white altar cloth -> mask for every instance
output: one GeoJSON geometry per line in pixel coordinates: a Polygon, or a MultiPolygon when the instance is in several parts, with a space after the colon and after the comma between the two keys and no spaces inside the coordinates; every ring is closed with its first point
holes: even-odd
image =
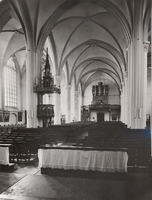
{"type": "Polygon", "coordinates": [[[128,156],[127,152],[121,151],[103,151],[91,150],[87,151],[83,150],[59,149],[39,149],[38,152],[39,163],[39,167],[46,168],[59,169],[63,169],[68,170],[66,169],[71,169],[78,170],[76,169],[83,170],[89,170],[107,172],[127,172],[127,168],[128,156]]]}
{"type": "Polygon", "coordinates": [[[0,164],[4,165],[8,165],[9,163],[9,147],[0,147],[0,164]]]}

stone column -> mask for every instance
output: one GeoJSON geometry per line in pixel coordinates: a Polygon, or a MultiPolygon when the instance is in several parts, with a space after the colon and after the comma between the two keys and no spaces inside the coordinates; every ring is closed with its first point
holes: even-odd
{"type": "Polygon", "coordinates": [[[0,109],[3,110],[4,108],[4,101],[5,97],[4,94],[5,96],[4,89],[4,78],[3,73],[4,75],[4,69],[3,71],[4,68],[2,66],[2,59],[0,59],[0,109]]]}
{"type": "Polygon", "coordinates": [[[36,54],[35,53],[32,49],[33,48],[27,48],[27,54],[26,71],[26,101],[27,119],[27,126],[28,128],[33,127],[37,127],[37,106],[36,102],[37,100],[37,96],[34,92],[33,94],[33,86],[35,81],[34,78],[36,76],[35,71],[35,58],[36,54]]]}
{"type": "MultiPolygon", "coordinates": [[[[82,109],[82,107],[84,104],[84,94],[82,94],[81,97],[81,104],[80,109],[82,109]]],[[[80,114],[80,122],[82,119],[82,111],[80,114]]]]}
{"type": "Polygon", "coordinates": [[[144,43],[144,58],[142,71],[143,71],[142,73],[144,77],[143,88],[144,92],[143,99],[143,128],[146,128],[146,112],[147,96],[147,55],[150,43],[149,41],[145,42],[144,43]]]}
{"type": "Polygon", "coordinates": [[[125,104],[124,109],[124,123],[127,124],[128,124],[128,119],[127,121],[128,117],[128,73],[127,70],[124,74],[124,84],[125,82],[124,87],[124,106],[125,104]]]}
{"type": "Polygon", "coordinates": [[[67,121],[66,119],[67,123],[71,122],[71,85],[67,85],[67,121]]]}
{"type": "Polygon", "coordinates": [[[132,42],[128,47],[128,93],[127,97],[128,99],[128,110],[126,118],[127,118],[127,127],[130,128],[131,126],[132,117],[130,116],[134,115],[133,107],[133,103],[132,100],[133,100],[132,96],[131,96],[133,92],[131,91],[133,90],[132,85],[133,80],[132,78],[132,74],[133,62],[132,64],[133,57],[132,46],[132,42]]]}
{"type": "MultiPolygon", "coordinates": [[[[149,164],[149,175],[152,179],[152,136],[151,138],[151,156],[149,164]]],[[[151,108],[150,123],[150,128],[151,130],[150,130],[152,134],[152,92],[151,93],[151,108]]],[[[151,4],[151,40],[152,38],[152,2],[151,4]]],[[[152,66],[152,44],[151,46],[151,68],[152,66]]],[[[151,71],[151,89],[152,87],[152,69],[151,71]]]]}
{"type": "MultiPolygon", "coordinates": [[[[150,120],[151,134],[152,132],[152,91],[151,93],[151,111],[150,120]]],[[[152,136],[151,139],[151,171],[150,175],[152,178],[152,136]]],[[[151,41],[152,39],[152,2],[151,4],[151,41]]],[[[151,68],[152,66],[152,44],[151,46],[151,68]]],[[[151,70],[151,89],[152,87],[152,68],[151,70]]]]}
{"type": "MultiPolygon", "coordinates": [[[[54,96],[55,100],[54,98],[55,101],[54,110],[55,115],[54,118],[54,124],[61,124],[61,95],[57,93],[55,93],[54,96]]],[[[56,75],[55,78],[55,85],[58,87],[60,87],[61,80],[61,76],[56,75]]]]}
{"type": "Polygon", "coordinates": [[[128,67],[129,79],[129,84],[130,82],[128,95],[129,97],[129,115],[128,119],[131,120],[127,123],[129,124],[131,128],[135,128],[139,129],[144,128],[143,125],[143,121],[144,111],[143,113],[144,105],[143,101],[144,91],[143,82],[145,82],[142,69],[143,67],[144,54],[143,49],[143,1],[141,0],[134,0],[134,5],[133,20],[134,24],[133,31],[133,35],[132,42],[130,46],[130,53],[129,51],[130,59],[130,66],[128,67]]]}
{"type": "Polygon", "coordinates": [[[78,91],[75,91],[75,99],[74,97],[75,105],[75,120],[78,121],[78,115],[79,111],[78,102],[78,91]]]}
{"type": "Polygon", "coordinates": [[[78,104],[79,108],[78,115],[78,120],[81,121],[81,96],[79,94],[78,99],[78,104]]]}
{"type": "Polygon", "coordinates": [[[84,94],[82,94],[81,99],[81,106],[85,105],[84,104],[84,94]]]}
{"type": "MultiPolygon", "coordinates": [[[[36,85],[40,83],[40,79],[42,75],[42,66],[41,62],[42,54],[41,50],[37,49],[35,59],[35,64],[36,62],[35,67],[36,65],[35,72],[35,80],[34,80],[36,85]]],[[[35,104],[36,106],[34,108],[34,112],[35,116],[37,116],[37,105],[39,104],[43,104],[43,95],[38,95],[37,93],[37,98],[35,100],[35,104]],[[37,101],[41,100],[40,101],[40,102],[37,101]]],[[[43,120],[36,117],[35,120],[35,123],[38,125],[36,126],[43,127],[43,120]]]]}
{"type": "Polygon", "coordinates": [[[121,122],[123,122],[122,109],[122,89],[119,90],[121,90],[120,99],[120,107],[121,105],[120,118],[121,122]]]}
{"type": "MultiPolygon", "coordinates": [[[[21,107],[22,112],[23,110],[23,94],[22,96],[23,92],[23,88],[24,86],[22,82],[20,84],[20,93],[21,107]]],[[[21,79],[21,81],[22,81],[22,80],[21,79]]]]}
{"type": "Polygon", "coordinates": [[[41,77],[42,73],[42,66],[41,61],[42,63],[41,59],[43,54],[44,53],[40,51],[42,50],[37,49],[36,57],[35,58],[35,64],[36,62],[35,66],[36,64],[35,72],[36,76],[35,77],[35,84],[39,84],[39,78],[41,77]]]}
{"type": "Polygon", "coordinates": [[[121,120],[124,124],[125,109],[124,98],[125,93],[124,92],[124,82],[121,83],[122,87],[120,96],[121,110],[121,120]]]}

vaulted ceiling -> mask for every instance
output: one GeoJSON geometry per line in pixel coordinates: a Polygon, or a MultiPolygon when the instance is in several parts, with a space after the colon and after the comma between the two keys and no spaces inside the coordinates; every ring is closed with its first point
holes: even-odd
{"type": "MultiPolygon", "coordinates": [[[[20,67],[21,73],[23,72],[26,64],[26,44],[29,40],[32,41],[35,49],[42,49],[48,36],[51,43],[51,58],[53,66],[56,70],[56,74],[61,75],[63,70],[66,71],[67,79],[67,83],[71,84],[73,77],[77,88],[80,83],[83,91],[87,88],[87,86],[95,80],[103,78],[109,81],[109,84],[115,84],[119,92],[120,90],[124,73],[127,69],[126,50],[131,40],[132,35],[133,7],[133,0],[3,0],[0,4],[0,44],[0,59],[2,66],[12,54],[14,55],[20,67]]],[[[143,18],[144,19],[148,12],[150,0],[145,0],[143,18]]]]}

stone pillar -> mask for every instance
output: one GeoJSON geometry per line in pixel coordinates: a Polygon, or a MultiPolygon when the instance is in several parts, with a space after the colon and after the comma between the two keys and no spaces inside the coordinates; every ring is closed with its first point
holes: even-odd
{"type": "Polygon", "coordinates": [[[128,123],[131,128],[135,128],[139,129],[144,128],[143,124],[144,114],[143,109],[144,111],[144,100],[143,102],[144,96],[144,91],[143,82],[145,82],[143,74],[143,69],[142,71],[143,65],[144,56],[143,47],[143,1],[141,0],[134,0],[134,5],[133,20],[134,24],[133,29],[133,35],[132,42],[130,46],[130,50],[129,54],[130,58],[130,64],[128,68],[129,80],[130,85],[129,86],[129,94],[128,92],[129,100],[129,105],[128,114],[129,112],[128,119],[130,120],[128,123]]]}
{"type": "Polygon", "coordinates": [[[78,121],[81,121],[81,96],[79,95],[79,91],[78,94],[78,109],[79,107],[78,112],[78,121]]]}
{"type": "MultiPolygon", "coordinates": [[[[40,83],[40,79],[42,76],[42,67],[41,60],[43,53],[44,52],[39,49],[37,49],[37,51],[35,61],[36,63],[35,76],[36,74],[35,79],[35,83],[36,85],[40,83]]],[[[39,97],[37,93],[36,103],[35,101],[36,104],[34,112],[36,116],[37,114],[37,105],[39,104],[43,104],[43,95],[39,95],[39,97]]],[[[37,118],[36,117],[37,122],[37,126],[42,127],[43,127],[43,119],[37,118]]]]}
{"type": "MultiPolygon", "coordinates": [[[[54,96],[55,100],[54,98],[55,101],[54,110],[55,115],[54,118],[54,124],[61,124],[61,95],[57,93],[55,93],[54,96]]],[[[61,76],[56,75],[55,78],[55,85],[58,87],[60,87],[61,80],[61,76]]]]}
{"type": "MultiPolygon", "coordinates": [[[[149,174],[152,179],[152,136],[151,138],[151,156],[149,166],[149,174]]],[[[151,111],[150,120],[150,124],[151,134],[152,132],[152,91],[151,94],[151,111]]],[[[151,68],[152,66],[152,44],[151,46],[151,68]]],[[[151,21],[151,40],[152,38],[152,19],[151,21]]],[[[151,71],[151,89],[152,87],[152,69],[151,71]]],[[[152,18],[152,2],[151,4],[151,20],[152,18]]]]}
{"type": "Polygon", "coordinates": [[[4,89],[4,78],[3,73],[4,75],[4,69],[3,71],[4,68],[2,66],[2,59],[0,59],[0,109],[3,110],[4,108],[4,97],[5,99],[4,94],[5,96],[4,89]]]}
{"type": "Polygon", "coordinates": [[[133,108],[132,96],[131,96],[133,92],[131,91],[133,90],[132,85],[133,80],[132,77],[132,71],[133,65],[132,61],[133,57],[132,52],[133,54],[132,49],[132,42],[128,47],[128,96],[127,94],[128,102],[128,110],[126,118],[127,118],[127,127],[129,128],[131,127],[131,123],[132,119],[131,117],[134,113],[133,108]]]}
{"type": "Polygon", "coordinates": [[[54,124],[61,124],[61,103],[60,94],[56,93],[55,96],[55,102],[54,111],[55,115],[54,118],[54,124]]]}
{"type": "Polygon", "coordinates": [[[74,97],[75,105],[75,120],[78,121],[78,115],[79,111],[78,102],[78,91],[75,91],[75,99],[74,97]]]}
{"type": "Polygon", "coordinates": [[[124,92],[124,82],[121,83],[122,87],[120,96],[121,110],[121,120],[124,124],[125,109],[124,98],[125,93],[124,92]]]}
{"type": "Polygon", "coordinates": [[[125,82],[124,87],[124,106],[125,104],[124,109],[124,123],[127,124],[128,124],[128,119],[127,121],[128,117],[128,73],[127,70],[124,74],[124,84],[125,82]]]}
{"type": "Polygon", "coordinates": [[[121,122],[123,122],[122,109],[122,90],[121,88],[120,101],[121,110],[120,113],[120,118],[121,122]]]}
{"type": "Polygon", "coordinates": [[[35,61],[36,65],[35,63],[36,66],[35,71],[36,76],[35,77],[35,84],[39,84],[39,78],[41,77],[42,73],[42,65],[41,61],[42,63],[41,59],[43,54],[44,53],[40,51],[42,50],[37,49],[37,51],[35,61]]]}
{"type": "Polygon", "coordinates": [[[85,105],[84,104],[84,94],[82,94],[81,99],[81,106],[85,105]]]}
{"type": "Polygon", "coordinates": [[[36,76],[35,71],[35,59],[36,55],[32,48],[26,48],[28,49],[27,54],[26,71],[26,101],[27,119],[27,127],[29,128],[33,127],[37,127],[37,103],[36,105],[37,100],[37,96],[34,92],[33,94],[33,87],[35,80],[34,80],[36,76]]]}
{"type": "Polygon", "coordinates": [[[143,71],[142,73],[144,77],[143,88],[144,92],[143,99],[143,128],[146,128],[146,112],[147,96],[147,55],[150,43],[149,41],[145,42],[144,43],[144,59],[142,71],[143,71]]]}
{"type": "Polygon", "coordinates": [[[67,123],[71,122],[71,85],[67,85],[67,121],[66,119],[67,123]]]}
{"type": "Polygon", "coordinates": [[[81,103],[80,110],[81,108],[80,118],[80,122],[82,119],[82,106],[84,106],[84,94],[82,94],[81,97],[81,103]]]}

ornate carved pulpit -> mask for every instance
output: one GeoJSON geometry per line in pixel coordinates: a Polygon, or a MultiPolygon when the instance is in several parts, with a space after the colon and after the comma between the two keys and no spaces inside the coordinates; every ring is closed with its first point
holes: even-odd
{"type": "Polygon", "coordinates": [[[45,68],[42,79],[40,76],[38,84],[35,84],[33,90],[38,96],[37,114],[37,116],[38,118],[43,120],[43,127],[49,127],[51,124],[52,119],[54,116],[54,105],[50,104],[43,104],[43,96],[44,94],[59,93],[60,95],[60,88],[56,87],[56,85],[54,85],[54,79],[51,72],[51,69],[49,61],[48,49],[47,48],[47,53],[46,57],[45,68]]]}

